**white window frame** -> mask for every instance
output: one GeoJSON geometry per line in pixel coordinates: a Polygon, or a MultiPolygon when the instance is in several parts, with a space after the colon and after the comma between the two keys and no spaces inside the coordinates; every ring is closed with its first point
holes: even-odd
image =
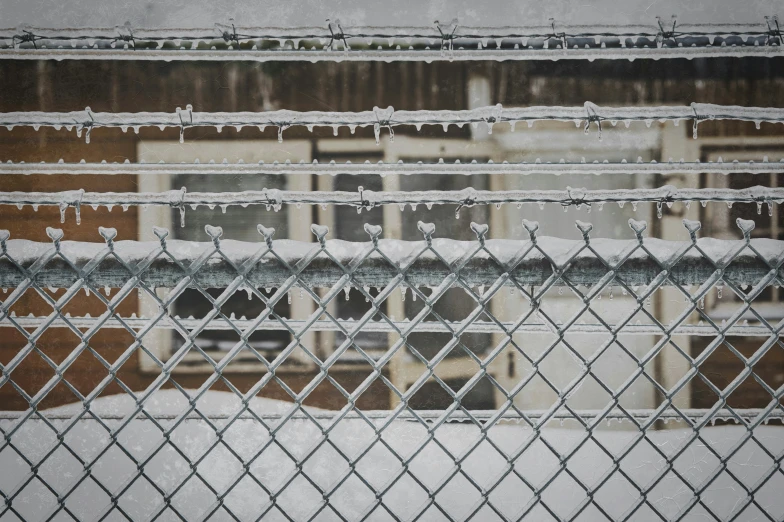
{"type": "MultiPolygon", "coordinates": [[[[772,162],[784,158],[784,137],[752,137],[710,138],[701,140],[700,157],[707,161],[716,161],[721,157],[723,161],[728,162],[735,160],[760,162],[766,157],[772,162]],[[701,148],[715,150],[705,151],[701,148]]],[[[706,308],[714,320],[730,319],[741,304],[733,298],[731,291],[725,290],[726,295],[721,301],[712,291],[706,300],[706,308]]],[[[778,294],[784,290],[772,286],[773,300],[756,302],[753,307],[764,319],[775,321],[780,320],[784,315],[781,302],[776,301],[778,294]]],[[[715,205],[709,205],[704,209],[706,222],[722,224],[715,225],[711,235],[716,238],[723,232],[729,233],[735,224],[722,222],[718,219],[715,205]]],[[[728,176],[712,176],[707,178],[709,188],[727,188],[728,176]]],[[[771,237],[776,237],[780,231],[775,212],[771,222],[771,237]]],[[[756,177],[761,181],[772,181],[775,187],[776,174],[757,174],[756,177]],[[762,176],[769,176],[766,180],[762,176]]],[[[748,310],[740,319],[756,320],[756,317],[748,310]]],[[[768,210],[763,207],[763,213],[768,210]]]]}
{"type": "MultiPolygon", "coordinates": [[[[143,140],[137,144],[137,157],[139,162],[192,163],[197,156],[202,163],[227,161],[235,163],[241,160],[247,164],[256,163],[262,160],[268,163],[275,161],[311,161],[312,140],[288,140],[283,144],[269,140],[202,140],[183,144],[167,140],[143,140]]],[[[171,208],[156,206],[140,212],[138,220],[138,240],[143,241],[157,241],[152,230],[154,226],[160,226],[173,230],[180,225],[173,222],[171,208]]],[[[304,206],[286,205],[289,238],[305,242],[312,242],[311,223],[311,206],[304,206]]],[[[171,352],[173,341],[170,329],[154,329],[144,337],[145,346],[160,360],[166,360],[171,352]]],[[[173,176],[167,175],[138,175],[138,188],[139,192],[158,192],[180,188],[173,186],[173,176]]],[[[291,319],[305,319],[315,311],[315,303],[310,299],[292,299],[290,313],[291,319]]],[[[316,364],[298,349],[291,354],[299,364],[287,366],[283,370],[302,371],[313,371],[316,364]]],[[[286,175],[288,190],[310,190],[312,180],[306,175],[286,175]]],[[[262,364],[238,362],[229,364],[230,371],[259,373],[266,371],[262,364]]],[[[148,317],[157,312],[157,304],[148,296],[142,295],[139,301],[139,315],[148,317]]],[[[211,369],[206,363],[202,365],[176,365],[173,371],[177,373],[203,373],[211,369]]],[[[147,354],[141,352],[139,367],[142,372],[159,372],[159,368],[147,354]]],[[[315,332],[308,332],[302,337],[304,346],[315,346],[315,332]]],[[[157,289],[159,297],[165,295],[166,289],[157,289]]],[[[198,361],[200,356],[193,354],[193,360],[198,361]]]]}

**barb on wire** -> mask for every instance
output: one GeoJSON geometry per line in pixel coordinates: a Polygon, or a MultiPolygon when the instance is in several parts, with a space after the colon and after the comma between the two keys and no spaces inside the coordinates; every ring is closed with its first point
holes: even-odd
{"type": "Polygon", "coordinates": [[[341,26],[339,18],[332,21],[328,18],[326,20],[330,34],[330,39],[326,49],[330,50],[334,50],[334,45],[335,41],[341,41],[343,44],[343,51],[349,51],[350,49],[346,36],[341,26]]]}
{"type": "Polygon", "coordinates": [[[780,46],[784,45],[784,38],[782,38],[782,32],[779,24],[778,15],[771,16],[765,16],[765,18],[768,29],[765,39],[765,45],[773,45],[777,44],[780,46]]]}
{"type": "Polygon", "coordinates": [[[675,30],[677,23],[677,18],[674,14],[672,17],[672,26],[668,29],[664,27],[664,23],[659,15],[656,17],[659,31],[656,37],[657,46],[662,47],[665,41],[675,39],[677,35],[675,30]]]}

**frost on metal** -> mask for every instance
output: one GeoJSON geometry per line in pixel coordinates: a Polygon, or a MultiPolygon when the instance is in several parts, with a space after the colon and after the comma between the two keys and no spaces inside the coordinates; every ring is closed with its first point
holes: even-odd
{"type": "Polygon", "coordinates": [[[773,162],[765,156],[758,161],[713,161],[705,162],[684,160],[661,162],[655,161],[643,162],[641,158],[636,162],[585,161],[578,163],[565,161],[549,162],[540,161],[513,163],[508,162],[478,161],[462,162],[458,160],[447,163],[443,159],[431,163],[417,162],[373,163],[331,162],[279,161],[267,163],[263,161],[256,163],[230,162],[225,158],[218,158],[205,162],[196,161],[192,163],[156,163],[106,162],[94,163],[84,161],[73,163],[63,161],[30,163],[6,161],[0,163],[0,175],[9,174],[79,175],[83,174],[104,175],[175,175],[188,174],[223,175],[258,174],[271,175],[336,175],[340,174],[361,175],[419,175],[442,174],[476,175],[485,174],[516,175],[544,174],[561,175],[589,174],[596,175],[621,175],[654,174],[677,175],[718,174],[725,175],[734,173],[751,174],[784,173],[784,158],[773,162]]]}
{"type": "Polygon", "coordinates": [[[61,213],[61,222],[65,222],[65,211],[72,206],[76,212],[76,222],[80,224],[80,211],[83,206],[112,208],[119,205],[125,211],[131,206],[167,206],[181,210],[183,226],[185,207],[197,210],[200,206],[219,207],[225,212],[231,206],[263,205],[278,212],[283,204],[333,205],[355,206],[359,212],[381,205],[398,205],[403,211],[408,204],[414,211],[420,204],[430,209],[434,205],[456,205],[456,216],[463,207],[494,204],[498,209],[503,204],[536,204],[543,208],[547,203],[576,208],[597,206],[601,210],[606,203],[614,203],[622,207],[629,202],[635,207],[640,203],[656,203],[658,217],[662,216],[664,204],[671,208],[675,202],[684,203],[687,208],[693,203],[723,202],[729,205],[736,203],[756,203],[760,215],[764,204],[770,217],[774,214],[773,204],[784,204],[784,188],[752,187],[744,189],[680,189],[667,185],[654,189],[619,189],[592,190],[568,187],[564,190],[506,190],[492,191],[476,190],[470,187],[459,191],[373,191],[358,187],[358,192],[336,191],[289,191],[276,189],[235,192],[187,192],[186,188],[152,193],[135,192],[129,193],[99,193],[77,190],[58,192],[0,192],[0,205],[16,205],[20,210],[27,204],[37,211],[40,206],[59,206],[61,213]]]}
{"type": "MultiPolygon", "coordinates": [[[[63,289],[85,278],[98,287],[120,288],[126,285],[130,275],[152,287],[175,287],[183,284],[183,267],[188,267],[186,281],[205,288],[225,288],[236,282],[239,269],[243,283],[255,288],[272,287],[295,276],[307,287],[384,287],[404,274],[406,282],[415,286],[436,287],[446,279],[457,277],[470,286],[498,285],[519,287],[549,285],[594,284],[611,274],[630,285],[700,285],[720,270],[722,278],[735,284],[743,284],[770,276],[775,279],[784,254],[784,242],[770,239],[720,240],[705,238],[682,242],[643,238],[646,223],[631,221],[638,239],[590,239],[591,225],[577,221],[584,240],[570,240],[537,236],[538,224],[525,224],[531,235],[530,241],[486,239],[486,226],[475,225],[479,243],[434,238],[435,226],[419,223],[425,240],[416,242],[379,238],[380,227],[367,226],[371,241],[362,243],[326,239],[328,228],[314,225],[313,232],[319,240],[317,244],[288,240],[271,241],[274,230],[262,233],[269,242],[258,244],[221,239],[221,227],[205,227],[211,242],[201,243],[163,239],[159,242],[115,241],[111,239],[107,244],[64,241],[60,230],[48,229],[54,244],[38,243],[26,240],[4,240],[4,256],[0,263],[0,287],[17,287],[33,275],[36,284],[63,289]],[[567,268],[569,275],[559,276],[567,268]]],[[[753,228],[753,221],[743,226],[753,228]]]]}
{"type": "Polygon", "coordinates": [[[373,127],[378,143],[382,129],[387,129],[393,139],[393,128],[402,125],[415,126],[418,130],[424,125],[440,125],[446,131],[450,125],[486,125],[490,133],[495,124],[504,123],[512,125],[523,122],[532,127],[536,121],[558,121],[573,122],[587,132],[595,123],[601,138],[602,122],[608,122],[616,126],[620,121],[628,126],[631,122],[642,121],[649,125],[656,121],[693,121],[695,139],[698,123],[707,120],[729,120],[754,122],[758,126],[763,122],[784,123],[784,108],[745,107],[695,103],[688,106],[620,107],[602,107],[586,101],[583,107],[542,106],[505,108],[501,104],[473,109],[457,110],[396,110],[391,106],[384,109],[376,107],[371,111],[353,112],[337,112],[280,110],[261,112],[196,112],[189,104],[185,110],[178,108],[174,113],[156,112],[114,113],[93,112],[88,106],[84,111],[62,112],[18,112],[0,113],[0,125],[12,129],[17,126],[75,129],[79,137],[84,131],[88,142],[91,131],[96,128],[107,127],[138,131],[141,127],[180,128],[182,141],[187,127],[213,127],[220,131],[223,127],[257,127],[262,131],[268,127],[277,128],[280,142],[284,130],[292,126],[303,126],[311,130],[317,127],[332,127],[336,136],[340,127],[348,127],[352,133],[359,127],[373,127]]]}
{"type": "Polygon", "coordinates": [[[433,224],[418,223],[424,240],[409,242],[380,239],[381,226],[365,225],[369,241],[356,243],[328,240],[328,228],[314,225],[315,244],[276,240],[274,229],[258,225],[259,243],[223,241],[221,228],[205,226],[208,243],[170,241],[166,229],[155,228],[159,241],[150,243],[116,241],[116,230],[100,228],[103,243],[68,242],[60,230],[48,228],[49,244],[14,239],[0,230],[0,285],[13,287],[0,301],[0,324],[22,335],[27,343],[1,368],[0,386],[14,386],[14,370],[38,350],[37,344],[48,329],[65,327],[78,336],[78,344],[34,395],[27,396],[28,411],[0,413],[0,461],[8,471],[0,485],[5,502],[0,515],[45,519],[68,513],[73,519],[102,518],[117,512],[133,520],[171,515],[185,519],[219,517],[312,520],[323,514],[353,520],[397,519],[512,520],[543,515],[561,519],[634,520],[646,514],[665,520],[686,520],[705,512],[718,519],[742,519],[750,512],[776,512],[782,505],[778,485],[782,447],[776,428],[763,425],[781,419],[783,390],[759,381],[772,400],[764,409],[729,408],[726,399],[778,344],[783,323],[771,324],[750,306],[766,288],[783,283],[784,241],[752,239],[753,222],[738,220],[742,241],[698,240],[699,222],[683,221],[689,241],[675,242],[647,238],[645,222],[630,220],[632,240],[591,239],[591,224],[577,221],[578,240],[540,237],[538,223],[524,221],[529,241],[488,240],[488,226],[471,224],[477,241],[437,240],[433,224]],[[50,391],[68,380],[68,371],[99,330],[120,325],[135,339],[115,361],[106,361],[107,375],[75,404],[45,412],[39,406],[50,391]],[[190,351],[203,354],[198,335],[219,323],[237,333],[238,341],[216,361],[199,390],[161,389],[190,351]],[[721,390],[703,376],[700,365],[734,333],[759,336],[763,345],[744,362],[741,375],[721,390]],[[475,373],[458,389],[451,389],[438,373],[462,335],[475,330],[498,334],[486,352],[474,355],[475,373]],[[118,397],[101,396],[119,371],[141,349],[152,356],[157,375],[145,389],[118,397]],[[255,352],[260,366],[257,382],[245,393],[210,391],[213,384],[230,381],[229,364],[243,351],[255,352]],[[596,373],[603,353],[618,346],[636,363],[623,383],[609,387],[596,373]],[[685,301],[683,312],[665,326],[646,309],[651,294],[664,286],[676,289],[685,301]],[[293,339],[281,352],[268,358],[248,346],[249,333],[277,322],[293,339]],[[671,345],[687,363],[683,377],[667,387],[656,382],[650,367],[658,352],[671,345]],[[507,349],[525,358],[534,369],[505,389],[488,370],[507,349]],[[355,350],[370,373],[354,390],[340,387],[329,372],[349,350],[355,350]],[[699,304],[717,286],[737,295],[741,302],[726,324],[717,325],[699,304]],[[189,287],[209,297],[213,309],[203,318],[185,319],[170,315],[168,308],[189,287]],[[435,312],[435,304],[450,288],[460,288],[477,307],[462,321],[447,321],[435,312]],[[710,409],[680,409],[674,401],[692,379],[704,379],[718,398],[710,409]],[[359,320],[338,320],[328,313],[329,303],[348,290],[366,297],[371,307],[359,320]],[[568,349],[579,369],[572,381],[556,385],[547,380],[544,360],[557,349],[568,349]],[[274,305],[294,289],[304,292],[318,308],[306,319],[290,320],[273,313],[274,305]],[[625,409],[620,399],[638,379],[650,381],[663,398],[657,408],[625,409]],[[556,322],[543,302],[544,294],[561,287],[582,302],[574,318],[556,322]],[[613,323],[602,322],[591,304],[613,285],[623,290],[628,308],[613,323]],[[534,378],[544,379],[555,397],[550,409],[527,411],[514,403],[534,378]],[[300,392],[290,391],[283,370],[295,350],[305,351],[315,371],[300,392]],[[414,410],[408,401],[428,382],[437,382],[453,400],[444,410],[414,410]],[[333,353],[321,359],[301,342],[311,328],[334,329],[345,335],[333,353]],[[147,334],[156,327],[176,329],[185,342],[162,361],[149,352],[147,334]],[[423,311],[403,321],[386,316],[381,307],[398,289],[423,302],[423,311]],[[220,307],[237,291],[263,300],[265,308],[256,318],[225,316],[220,307]],[[421,374],[402,390],[385,373],[394,356],[405,353],[420,364],[421,374]],[[62,309],[79,291],[91,291],[107,310],[97,317],[70,318],[62,309]],[[488,304],[494,296],[512,289],[527,301],[512,322],[495,319],[488,304]],[[346,399],[338,411],[319,410],[302,404],[320,383],[330,382],[346,399]],[[474,410],[463,404],[467,393],[484,378],[502,398],[497,410],[474,410]],[[115,310],[131,292],[140,291],[159,306],[148,318],[122,318],[115,310]],[[378,380],[398,399],[391,411],[367,411],[356,402],[378,380]],[[48,316],[29,321],[10,312],[28,291],[36,293],[53,309],[48,316]],[[587,382],[602,382],[607,404],[601,409],[574,409],[570,402],[587,382]],[[409,336],[421,331],[452,333],[435,355],[426,359],[410,344],[409,336]],[[366,353],[356,336],[375,329],[396,334],[382,353],[366,353]],[[548,332],[552,339],[539,354],[513,342],[515,334],[548,332]],[[677,334],[712,336],[705,351],[694,356],[678,347],[677,334]],[[625,333],[655,335],[656,343],[640,355],[627,350],[625,333]],[[289,390],[293,402],[272,401],[257,396],[270,384],[289,390]],[[591,334],[596,344],[587,352],[573,348],[572,333],[591,334]],[[628,423],[634,430],[609,431],[598,428],[611,421],[628,423]],[[682,422],[687,430],[656,430],[657,422],[682,422]],[[24,501],[40,495],[36,517],[24,501]],[[581,315],[596,315],[594,324],[579,324],[581,315]],[[111,467],[115,481],[104,480],[103,467],[111,467]],[[720,419],[740,426],[708,427],[720,419]],[[633,321],[642,314],[651,320],[643,326],[633,321]],[[755,325],[739,322],[752,312],[755,325]],[[566,420],[574,430],[552,427],[566,420]],[[207,286],[221,290],[217,297],[206,293],[207,286]],[[755,470],[751,479],[742,472],[748,465],[755,470]],[[46,287],[67,288],[62,295],[46,287]],[[49,476],[47,465],[61,471],[49,476]]]}
{"type": "Polygon", "coordinates": [[[418,27],[349,27],[334,19],[319,27],[244,27],[231,23],[216,23],[214,27],[154,29],[126,25],[111,27],[59,29],[25,26],[0,30],[0,57],[16,59],[214,60],[295,61],[351,60],[422,61],[447,60],[520,60],[674,58],[690,58],[710,56],[779,56],[784,48],[778,19],[775,15],[762,18],[755,24],[719,23],[685,23],[674,18],[670,20],[652,19],[650,25],[565,24],[551,19],[548,25],[524,25],[516,27],[470,27],[455,19],[418,27]]]}

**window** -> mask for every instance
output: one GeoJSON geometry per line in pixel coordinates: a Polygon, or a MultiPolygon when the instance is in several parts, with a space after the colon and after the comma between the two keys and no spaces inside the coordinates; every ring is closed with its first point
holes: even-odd
{"type": "MultiPolygon", "coordinates": [[[[730,239],[740,238],[741,234],[735,222],[739,218],[754,221],[756,226],[751,235],[755,238],[784,239],[784,214],[766,205],[759,207],[754,203],[736,203],[730,206],[717,204],[707,206],[701,209],[701,220],[705,228],[702,231],[703,236],[730,239]]],[[[784,140],[779,140],[779,144],[750,144],[718,149],[705,147],[700,161],[746,162],[767,159],[775,161],[784,156],[784,140]]],[[[743,189],[756,186],[773,187],[784,187],[784,174],[757,174],[733,173],[722,177],[714,176],[703,180],[703,185],[720,188],[743,189]]],[[[782,305],[777,303],[784,303],[784,290],[773,285],[766,288],[755,300],[754,308],[764,317],[773,319],[782,317],[782,305]]],[[[712,309],[717,318],[726,318],[736,310],[739,300],[733,292],[724,289],[719,297],[718,290],[712,301],[712,309]]],[[[748,320],[754,320],[750,314],[748,320]]]]}
{"type": "MultiPolygon", "coordinates": [[[[223,239],[257,242],[262,241],[256,230],[256,223],[277,229],[275,238],[311,241],[309,226],[311,222],[310,208],[290,205],[278,210],[260,205],[247,206],[232,206],[225,209],[215,208],[210,212],[186,212],[184,226],[180,226],[179,210],[151,209],[140,215],[140,239],[153,240],[152,225],[168,227],[174,239],[204,242],[208,240],[203,227],[208,224],[223,227],[223,239]]],[[[310,160],[311,144],[307,141],[292,140],[282,143],[267,141],[205,141],[182,144],[165,141],[144,141],[139,144],[139,162],[199,162],[220,161],[248,163],[310,160]]],[[[140,176],[139,190],[143,192],[185,188],[190,192],[225,192],[224,186],[230,186],[232,191],[273,189],[310,190],[310,176],[220,175],[187,174],[176,176],[140,176]]],[[[197,345],[216,361],[240,339],[231,329],[206,329],[197,336],[197,345]]],[[[251,335],[249,345],[270,361],[291,342],[291,335],[284,330],[258,330],[251,335]]],[[[210,302],[198,289],[189,289],[173,303],[170,313],[183,318],[200,318],[213,307],[210,302]]],[[[225,315],[252,319],[266,308],[261,299],[249,293],[237,292],[220,309],[225,315]]],[[[294,297],[277,303],[270,319],[281,318],[304,319],[314,308],[312,300],[294,297]]],[[[164,359],[182,346],[184,339],[176,330],[156,330],[153,334],[156,356],[164,359]]],[[[249,368],[262,369],[257,356],[246,349],[232,361],[232,367],[239,371],[249,364],[249,368]]],[[[190,350],[179,367],[206,370],[209,366],[198,350],[190,350]]],[[[290,366],[307,366],[310,361],[302,350],[296,350],[287,361],[290,366]]],[[[310,350],[315,342],[315,333],[307,333],[302,341],[310,350]]],[[[142,299],[141,314],[149,313],[153,304],[151,299],[142,299]]],[[[222,289],[205,289],[214,298],[221,294],[222,289]]],[[[276,289],[259,289],[265,296],[271,296],[276,289]]],[[[151,362],[142,360],[142,368],[151,362]]]]}

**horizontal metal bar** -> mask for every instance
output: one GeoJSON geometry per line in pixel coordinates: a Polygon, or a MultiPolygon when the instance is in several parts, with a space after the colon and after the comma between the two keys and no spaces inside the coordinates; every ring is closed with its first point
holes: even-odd
{"type": "Polygon", "coordinates": [[[639,47],[571,48],[566,50],[557,48],[457,50],[444,52],[440,50],[376,49],[344,51],[340,50],[219,50],[207,49],[201,50],[139,49],[135,51],[115,48],[103,49],[26,49],[10,48],[0,49],[0,60],[62,60],[167,61],[195,61],[270,62],[277,61],[300,62],[424,62],[429,63],[443,61],[518,61],[603,60],[737,58],[757,57],[770,58],[784,56],[784,46],[779,45],[763,46],[744,45],[740,46],[719,46],[643,48],[639,47]]]}
{"type": "MultiPolygon", "coordinates": [[[[538,322],[527,323],[517,326],[512,322],[473,321],[467,326],[458,321],[423,321],[416,326],[416,333],[451,333],[460,329],[467,333],[497,333],[507,331],[516,334],[539,334],[554,333],[554,328],[549,324],[538,322]]],[[[279,331],[287,330],[301,331],[307,323],[309,331],[352,331],[360,325],[359,320],[345,319],[308,321],[293,319],[285,319],[286,325],[277,320],[264,320],[253,328],[259,331],[279,331]]],[[[720,333],[711,325],[681,324],[666,330],[670,335],[715,337],[720,333]]],[[[410,325],[410,321],[374,321],[362,322],[361,332],[366,333],[389,333],[404,330],[410,325]]],[[[766,326],[752,326],[735,323],[728,327],[722,326],[725,336],[768,337],[773,333],[766,326]]],[[[63,318],[59,317],[48,323],[48,328],[66,328],[71,326],[81,329],[89,329],[96,325],[100,319],[87,316],[79,317],[67,315],[63,318]]],[[[134,316],[122,317],[122,322],[113,317],[102,323],[101,328],[122,329],[128,327],[135,330],[143,329],[149,323],[150,318],[134,316]]],[[[0,319],[0,327],[18,327],[35,330],[47,317],[23,316],[18,317],[12,313],[10,319],[0,319]]],[[[659,326],[654,324],[623,324],[619,330],[620,335],[664,335],[665,331],[659,326]]],[[[609,329],[605,325],[580,323],[569,326],[566,335],[610,335],[609,329]]],[[[211,319],[204,328],[205,331],[233,330],[232,326],[221,319],[211,319]]],[[[203,319],[175,317],[177,323],[186,329],[191,330],[204,323],[203,319]]],[[[244,331],[256,323],[253,319],[232,317],[232,325],[244,331]]],[[[167,316],[154,323],[154,329],[174,329],[174,321],[167,316]]]]}
{"type": "Polygon", "coordinates": [[[466,175],[479,175],[483,174],[510,175],[548,174],[557,175],[622,175],[651,174],[680,175],[745,173],[750,174],[784,173],[784,159],[775,162],[763,159],[759,161],[739,162],[660,162],[612,163],[605,162],[579,163],[546,163],[540,162],[524,163],[494,162],[416,163],[339,163],[335,162],[323,163],[290,163],[230,163],[226,162],[192,163],[86,163],[50,163],[0,162],[0,175],[30,175],[34,174],[51,175],[183,175],[187,174],[222,175],[343,175],[441,175],[445,174],[466,175]]]}
{"type": "MultiPolygon", "coordinates": [[[[607,276],[609,266],[619,265],[614,276],[631,285],[650,284],[664,269],[671,275],[664,284],[700,284],[715,272],[714,262],[724,265],[724,279],[741,285],[761,280],[784,256],[784,241],[765,239],[750,239],[748,244],[763,255],[762,259],[748,248],[742,249],[744,241],[700,239],[695,242],[712,260],[707,259],[692,247],[683,257],[677,257],[680,251],[688,250],[692,243],[647,238],[642,240],[651,256],[639,249],[637,240],[596,239],[576,240],[536,237],[536,247],[517,263],[517,256],[533,246],[529,240],[485,240],[483,250],[478,242],[435,239],[426,241],[377,240],[378,248],[388,259],[373,251],[359,266],[352,270],[353,284],[360,286],[384,287],[399,274],[401,267],[406,266],[406,281],[415,286],[439,286],[453,271],[443,262],[454,263],[470,255],[459,275],[468,285],[492,285],[499,277],[508,276],[506,284],[541,285],[553,275],[551,260],[559,266],[572,266],[563,277],[573,284],[593,284],[607,276]],[[587,241],[598,255],[584,249],[575,254],[587,241]],[[633,250],[633,254],[621,264],[623,253],[633,250]],[[507,266],[515,266],[509,274],[507,266]]],[[[55,245],[22,240],[5,240],[6,254],[27,267],[58,249],[59,254],[36,273],[36,281],[43,286],[64,287],[71,285],[81,277],[61,257],[81,268],[107,248],[104,244],[83,242],[61,241],[55,245]]],[[[237,278],[237,273],[229,261],[239,266],[264,248],[265,244],[225,240],[219,242],[221,253],[192,276],[203,287],[224,288],[237,278]]],[[[332,287],[345,273],[322,251],[301,271],[301,280],[312,287],[332,287]]],[[[258,287],[277,287],[291,275],[289,269],[273,256],[267,254],[247,274],[248,281],[258,287]]],[[[157,287],[173,287],[182,281],[186,274],[165,256],[158,254],[141,276],[147,284],[157,287]]],[[[131,277],[127,268],[111,255],[90,273],[89,281],[100,287],[121,287],[131,277]]],[[[113,252],[127,264],[138,265],[161,248],[158,242],[119,241],[112,243],[113,252]]],[[[345,267],[350,266],[357,256],[373,248],[373,243],[327,240],[322,247],[345,267]]],[[[217,242],[201,243],[173,240],[166,243],[170,254],[187,266],[206,253],[215,251],[217,242]]],[[[276,254],[293,267],[313,253],[314,243],[277,239],[273,244],[276,254]]],[[[16,287],[26,278],[4,255],[0,260],[0,287],[16,287]]]]}
{"type": "Polygon", "coordinates": [[[276,127],[281,141],[283,129],[293,126],[304,126],[311,130],[317,126],[332,127],[336,133],[341,125],[353,131],[358,127],[373,127],[378,141],[381,129],[404,125],[412,125],[418,128],[424,125],[442,125],[445,129],[450,125],[475,124],[484,123],[491,131],[493,125],[503,122],[510,123],[526,122],[530,125],[537,121],[571,121],[579,125],[597,123],[601,132],[601,122],[608,121],[612,123],[639,121],[694,120],[696,137],[696,123],[705,120],[724,120],[784,123],[784,108],[746,107],[696,103],[686,106],[622,107],[601,107],[588,101],[581,107],[561,107],[553,106],[504,108],[500,105],[462,110],[433,110],[397,111],[391,106],[384,109],[376,107],[371,111],[353,112],[327,112],[319,111],[301,112],[286,110],[259,112],[197,112],[189,108],[171,113],[161,112],[112,113],[92,112],[88,107],[84,111],[62,112],[18,112],[0,113],[0,124],[10,129],[19,126],[76,129],[78,136],[86,128],[88,140],[91,129],[102,127],[138,130],[142,127],[179,128],[183,131],[190,127],[213,127],[219,130],[228,126],[238,128],[255,126],[262,130],[268,127],[276,127]]]}
{"type": "MultiPolygon", "coordinates": [[[[583,420],[591,420],[601,416],[605,419],[622,422],[632,419],[638,422],[648,420],[654,415],[663,421],[682,421],[683,417],[696,422],[712,411],[708,409],[680,409],[680,413],[671,409],[666,409],[657,414],[657,410],[649,409],[628,409],[624,411],[613,409],[603,415],[603,410],[569,410],[560,409],[552,414],[547,410],[524,410],[524,414],[531,420],[537,420],[547,416],[554,421],[583,420]]],[[[334,420],[341,412],[305,408],[309,415],[298,412],[290,415],[284,413],[257,411],[241,414],[237,419],[246,420],[254,420],[258,417],[264,420],[278,420],[284,417],[294,420],[304,420],[312,417],[321,420],[334,420]]],[[[757,418],[765,410],[761,409],[730,409],[722,408],[713,413],[710,418],[716,421],[735,421],[739,418],[747,422],[757,418]]],[[[522,418],[516,411],[509,409],[500,415],[494,410],[467,410],[474,419],[484,421],[498,417],[506,421],[523,422],[522,418]]],[[[68,411],[38,411],[24,421],[63,420],[71,420],[82,411],[68,408],[68,411]]],[[[397,414],[396,419],[403,420],[414,420],[418,417],[427,420],[436,420],[445,416],[445,410],[410,410],[406,409],[397,414]]],[[[184,419],[194,421],[205,420],[225,420],[235,417],[232,413],[203,412],[188,414],[184,419]]],[[[84,414],[80,420],[84,422],[95,421],[94,415],[102,420],[125,420],[125,415],[113,413],[95,412],[84,414]]],[[[149,412],[133,417],[137,420],[174,420],[180,416],[176,414],[149,412]]],[[[363,410],[361,415],[367,418],[379,420],[388,419],[393,412],[389,410],[363,410]]],[[[29,411],[0,411],[0,421],[15,421],[28,416],[29,411]]],[[[471,421],[466,411],[458,410],[448,413],[447,420],[461,422],[471,421]]],[[[784,412],[778,409],[766,413],[766,422],[784,419],[784,412]]],[[[350,411],[341,418],[351,420],[360,420],[361,416],[354,411],[350,411]]]]}
{"type": "Polygon", "coordinates": [[[71,206],[165,206],[178,207],[219,206],[223,208],[230,206],[264,205],[277,207],[283,204],[348,205],[360,208],[371,208],[378,205],[417,205],[450,204],[462,206],[509,203],[530,204],[554,203],[564,206],[577,206],[608,202],[624,204],[630,202],[672,203],[677,202],[784,203],[784,188],[752,187],[744,189],[688,188],[681,189],[666,185],[655,189],[634,189],[592,190],[568,187],[564,190],[510,190],[488,191],[469,188],[458,191],[389,191],[379,192],[361,189],[357,192],[337,191],[289,191],[274,189],[259,191],[225,192],[187,192],[185,188],[154,193],[132,192],[121,193],[109,192],[87,192],[80,190],[57,192],[0,192],[0,204],[23,206],[57,206],[64,208],[71,206]]]}

